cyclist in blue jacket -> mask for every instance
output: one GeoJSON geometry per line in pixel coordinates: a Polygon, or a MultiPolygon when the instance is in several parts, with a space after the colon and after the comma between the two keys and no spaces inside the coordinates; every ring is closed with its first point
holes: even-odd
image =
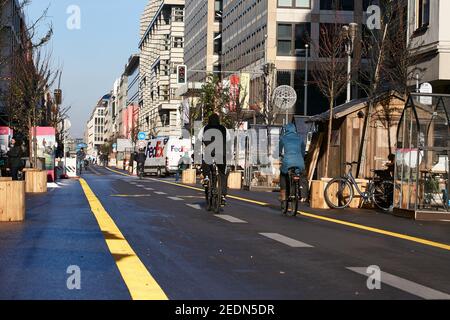
{"type": "Polygon", "coordinates": [[[283,129],[279,144],[280,159],[282,160],[280,178],[280,201],[286,201],[286,195],[288,179],[288,175],[289,169],[295,168],[300,170],[302,173],[305,169],[305,165],[304,160],[306,147],[302,138],[297,132],[295,124],[291,123],[283,127],[283,129]]]}

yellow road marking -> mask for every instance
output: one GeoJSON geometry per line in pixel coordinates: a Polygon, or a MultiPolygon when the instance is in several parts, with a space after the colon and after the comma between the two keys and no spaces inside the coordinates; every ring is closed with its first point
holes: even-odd
{"type": "Polygon", "coordinates": [[[168,298],[156,281],[133,250],[119,229],[106,211],[97,197],[84,179],[79,180],[94,215],[99,225],[102,232],[105,236],[105,240],[109,249],[115,260],[116,264],[129,291],[133,300],[168,300],[168,298]]]}
{"type": "Polygon", "coordinates": [[[342,225],[367,231],[397,238],[430,246],[450,251],[450,245],[440,243],[428,240],[394,232],[392,232],[380,229],[357,224],[335,219],[303,212],[298,212],[303,216],[342,225]]]}
{"type": "MultiPolygon", "coordinates": [[[[445,250],[450,251],[450,245],[432,241],[425,239],[420,238],[398,233],[375,228],[331,218],[314,214],[298,211],[303,216],[318,220],[325,221],[354,228],[388,236],[413,242],[445,250]]],[[[243,198],[234,196],[229,196],[229,198],[255,204],[266,207],[270,206],[270,204],[253,200],[243,198]]],[[[185,185],[156,179],[152,179],[152,180],[176,186],[194,190],[199,191],[205,191],[202,189],[185,185]]],[[[114,172],[114,170],[110,170],[114,172]]]]}

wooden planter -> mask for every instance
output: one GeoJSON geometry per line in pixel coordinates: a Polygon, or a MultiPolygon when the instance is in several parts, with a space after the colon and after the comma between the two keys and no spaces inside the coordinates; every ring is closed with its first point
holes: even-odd
{"type": "Polygon", "coordinates": [[[25,181],[0,181],[0,222],[19,222],[25,220],[25,181]]]}
{"type": "Polygon", "coordinates": [[[232,190],[240,190],[242,187],[242,172],[232,172],[229,174],[228,181],[228,188],[232,190]]]}
{"type": "MultiPolygon", "coordinates": [[[[311,208],[316,209],[330,209],[325,200],[324,193],[326,187],[330,179],[323,179],[320,181],[313,181],[311,187],[311,208]]],[[[362,204],[362,199],[354,188],[354,198],[350,204],[349,208],[360,208],[362,204]]],[[[368,181],[363,179],[357,179],[356,181],[361,191],[366,191],[368,183],[368,181]]]]}
{"type": "Polygon", "coordinates": [[[12,177],[0,177],[0,182],[11,181],[12,181],[12,177]]]}
{"type": "Polygon", "coordinates": [[[182,172],[182,183],[184,184],[188,184],[192,185],[196,184],[196,169],[187,169],[182,172]]]}
{"type": "Polygon", "coordinates": [[[25,189],[26,193],[46,193],[47,191],[47,171],[38,170],[34,169],[26,169],[24,170],[25,174],[25,189]]]}

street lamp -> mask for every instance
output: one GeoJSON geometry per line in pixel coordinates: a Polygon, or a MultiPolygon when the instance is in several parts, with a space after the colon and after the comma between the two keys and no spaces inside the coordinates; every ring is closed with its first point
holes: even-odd
{"type": "Polygon", "coordinates": [[[305,81],[304,85],[305,89],[304,98],[304,115],[307,116],[308,114],[308,70],[309,50],[309,45],[307,44],[305,44],[305,81]]]}
{"type": "Polygon", "coordinates": [[[351,101],[351,91],[352,69],[352,56],[354,52],[354,45],[358,30],[358,25],[355,23],[351,23],[347,26],[343,26],[343,37],[345,41],[345,49],[348,59],[347,76],[348,74],[347,87],[347,103],[351,101]]]}

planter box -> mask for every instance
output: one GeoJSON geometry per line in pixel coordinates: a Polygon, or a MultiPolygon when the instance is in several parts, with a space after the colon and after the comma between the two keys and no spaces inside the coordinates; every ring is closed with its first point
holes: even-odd
{"type": "Polygon", "coordinates": [[[0,182],[11,181],[12,181],[12,177],[0,177],[0,182]]]}
{"type": "Polygon", "coordinates": [[[2,181],[0,184],[0,222],[19,222],[25,220],[25,181],[2,181]]]}
{"type": "Polygon", "coordinates": [[[197,180],[196,179],[196,170],[194,169],[187,169],[182,172],[182,183],[184,184],[188,184],[192,185],[196,184],[197,180]]]}
{"type": "Polygon", "coordinates": [[[43,171],[34,169],[26,169],[24,170],[25,174],[25,189],[26,193],[46,193],[47,191],[47,171],[43,171]]]}
{"type": "Polygon", "coordinates": [[[240,190],[242,187],[242,172],[232,172],[229,174],[228,181],[228,188],[232,190],[240,190]]]}

